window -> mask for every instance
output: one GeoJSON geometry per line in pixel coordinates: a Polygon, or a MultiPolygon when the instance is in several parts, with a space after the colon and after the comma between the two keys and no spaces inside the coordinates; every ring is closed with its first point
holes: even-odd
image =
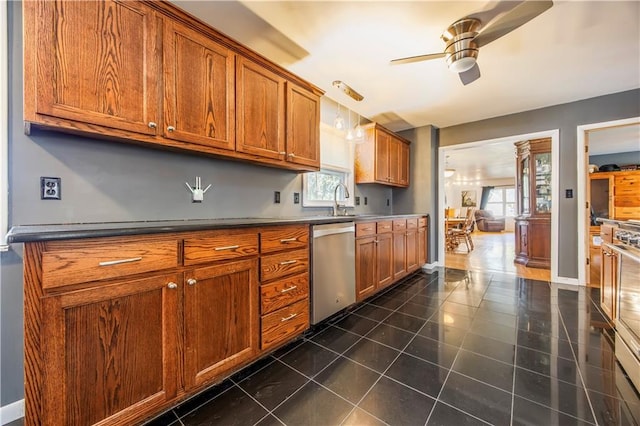
{"type": "Polygon", "coordinates": [[[503,188],[493,188],[490,193],[485,209],[491,211],[495,216],[502,217],[515,217],[515,187],[505,187],[503,188]]]}
{"type": "Polygon", "coordinates": [[[353,208],[353,184],[352,173],[347,170],[334,167],[328,167],[324,166],[319,172],[304,173],[303,178],[303,207],[329,207],[333,206],[335,188],[341,183],[348,186],[350,197],[345,199],[345,192],[342,186],[338,188],[337,198],[340,203],[353,208]]]}

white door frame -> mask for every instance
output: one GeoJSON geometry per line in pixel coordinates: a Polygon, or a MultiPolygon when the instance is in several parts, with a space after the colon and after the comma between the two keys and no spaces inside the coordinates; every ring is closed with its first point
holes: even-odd
{"type": "Polygon", "coordinates": [[[581,125],[577,126],[577,193],[579,210],[578,217],[578,281],[580,285],[586,285],[587,281],[587,272],[588,268],[587,261],[589,254],[589,239],[586,230],[586,219],[589,212],[587,208],[586,192],[586,188],[588,172],[588,156],[585,155],[585,147],[588,146],[588,139],[586,136],[588,132],[594,130],[640,123],[640,116],[631,118],[581,125]]]}
{"type": "MultiPolygon", "coordinates": [[[[445,206],[445,183],[444,185],[445,154],[450,151],[464,149],[489,144],[504,142],[514,143],[518,141],[550,137],[552,144],[551,154],[552,160],[551,182],[552,186],[551,236],[551,280],[558,283],[577,284],[576,280],[572,278],[562,277],[558,277],[558,230],[559,204],[557,201],[560,195],[559,186],[559,129],[553,129],[544,131],[466,143],[440,147],[438,151],[438,216],[442,223],[445,206]]],[[[438,222],[438,266],[444,266],[445,260],[445,235],[444,224],[438,222]]]]}

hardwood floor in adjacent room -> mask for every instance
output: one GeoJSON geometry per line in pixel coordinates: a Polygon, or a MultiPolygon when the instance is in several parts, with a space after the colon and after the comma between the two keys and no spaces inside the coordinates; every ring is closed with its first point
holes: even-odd
{"type": "Polygon", "coordinates": [[[465,270],[490,271],[512,273],[519,277],[546,281],[550,281],[550,270],[545,269],[529,268],[522,265],[514,264],[515,252],[515,237],[513,232],[485,232],[475,231],[472,236],[475,247],[469,254],[464,243],[459,245],[454,251],[446,251],[445,256],[445,267],[465,270]]]}

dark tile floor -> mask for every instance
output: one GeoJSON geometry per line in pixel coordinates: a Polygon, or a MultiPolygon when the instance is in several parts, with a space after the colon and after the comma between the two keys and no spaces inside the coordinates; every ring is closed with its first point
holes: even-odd
{"type": "Polygon", "coordinates": [[[517,278],[509,275],[438,269],[429,274],[420,272],[352,310],[317,326],[305,336],[150,422],[147,426],[164,425],[460,425],[490,424],[501,425],[631,425],[640,422],[640,399],[613,355],[611,329],[597,307],[598,291],[517,278]]]}
{"type": "MultiPolygon", "coordinates": [[[[317,326],[305,336],[239,372],[222,383],[201,393],[151,421],[146,425],[359,425],[583,425],[637,425],[640,420],[640,399],[613,355],[611,329],[597,307],[598,290],[567,287],[495,273],[481,273],[439,268],[430,273],[420,272],[352,310],[317,326]]],[[[21,419],[10,425],[23,424],[21,419]]]]}

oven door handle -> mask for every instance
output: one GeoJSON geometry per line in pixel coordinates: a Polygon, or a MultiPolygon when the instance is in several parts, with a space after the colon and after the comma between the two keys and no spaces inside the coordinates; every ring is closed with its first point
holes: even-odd
{"type": "Polygon", "coordinates": [[[632,260],[636,262],[640,263],[640,256],[632,252],[625,246],[621,244],[613,244],[605,242],[602,245],[608,249],[615,252],[620,255],[628,257],[632,260]]]}

